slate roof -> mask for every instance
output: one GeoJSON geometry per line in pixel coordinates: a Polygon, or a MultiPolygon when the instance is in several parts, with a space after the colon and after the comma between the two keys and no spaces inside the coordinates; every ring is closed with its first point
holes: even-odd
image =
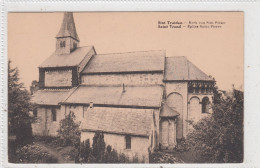
{"type": "Polygon", "coordinates": [[[32,102],[41,105],[57,105],[61,102],[65,100],[69,94],[71,90],[38,90],[37,92],[33,94],[32,98],[32,102]]]}
{"type": "Polygon", "coordinates": [[[185,57],[183,56],[177,56],[175,57],[166,57],[165,72],[164,76],[164,80],[198,80],[213,81],[213,79],[211,78],[206,74],[198,68],[185,57]]]}
{"type": "Polygon", "coordinates": [[[175,110],[168,106],[167,103],[163,103],[162,108],[160,113],[160,117],[175,117],[179,115],[179,113],[175,110]]]}
{"type": "Polygon", "coordinates": [[[155,50],[157,51],[147,51],[129,52],[123,53],[103,54],[95,55],[91,60],[87,66],[83,69],[82,73],[96,73],[117,72],[122,72],[155,71],[163,71],[164,67],[165,51],[159,50],[155,50]]]}
{"type": "Polygon", "coordinates": [[[95,110],[95,106],[92,111],[87,109],[86,114],[87,118],[83,120],[81,126],[81,128],[84,132],[84,129],[88,130],[101,131],[114,133],[127,134],[140,135],[144,136],[148,136],[151,134],[153,119],[153,114],[152,109],[135,109],[130,113],[127,111],[111,110],[110,112],[99,110],[95,110]]]}
{"type": "Polygon", "coordinates": [[[121,86],[91,86],[81,85],[72,93],[64,103],[79,103],[86,104],[92,102],[95,104],[100,104],[128,106],[132,106],[155,107],[160,107],[161,102],[163,93],[163,87],[161,86],[148,86],[150,87],[144,86],[125,86],[125,92],[123,92],[123,87],[121,86]]]}
{"type": "Polygon", "coordinates": [[[61,37],[71,37],[79,41],[79,38],[77,34],[74,20],[73,15],[73,13],[71,12],[65,12],[64,15],[62,24],[60,29],[56,37],[58,38],[61,37]]]}
{"type": "Polygon", "coordinates": [[[86,55],[88,58],[86,59],[90,59],[92,55],[87,55],[89,52],[93,47],[94,46],[86,46],[84,47],[79,47],[75,50],[69,54],[62,54],[60,55],[55,53],[55,52],[42,63],[39,67],[58,67],[71,66],[75,66],[79,65],[86,55]]]}

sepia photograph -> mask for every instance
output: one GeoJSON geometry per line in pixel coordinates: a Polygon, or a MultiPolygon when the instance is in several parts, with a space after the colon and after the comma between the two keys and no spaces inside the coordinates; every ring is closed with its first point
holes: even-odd
{"type": "Polygon", "coordinates": [[[8,13],[8,141],[8,162],[16,164],[68,163],[73,164],[134,164],[174,164],[197,163],[244,163],[244,12],[76,12],[68,11],[66,12],[12,12],[8,13]]]}

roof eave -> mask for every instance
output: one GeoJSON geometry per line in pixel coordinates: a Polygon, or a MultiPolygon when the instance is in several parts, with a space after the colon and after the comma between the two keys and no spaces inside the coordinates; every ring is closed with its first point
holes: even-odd
{"type": "Polygon", "coordinates": [[[134,133],[120,132],[106,131],[101,130],[87,129],[81,129],[82,132],[101,132],[109,134],[125,135],[129,135],[143,137],[149,138],[150,135],[148,134],[142,134],[134,133]]]}
{"type": "MultiPolygon", "coordinates": [[[[107,107],[122,108],[130,108],[145,109],[158,109],[161,107],[159,106],[148,106],[132,105],[126,105],[110,104],[95,104],[94,102],[93,106],[96,107],[107,107]]],[[[63,105],[77,105],[88,106],[91,104],[89,103],[83,103],[67,102],[61,102],[58,104],[63,105]]]]}
{"type": "Polygon", "coordinates": [[[186,80],[188,79],[182,80],[173,80],[163,79],[163,82],[212,82],[212,83],[217,81],[214,80],[186,80]]]}
{"type": "Polygon", "coordinates": [[[80,74],[85,75],[93,75],[108,74],[131,74],[146,73],[163,73],[163,70],[145,70],[147,71],[143,70],[145,71],[116,71],[118,72],[114,71],[106,72],[105,71],[101,72],[83,72],[80,74]]]}

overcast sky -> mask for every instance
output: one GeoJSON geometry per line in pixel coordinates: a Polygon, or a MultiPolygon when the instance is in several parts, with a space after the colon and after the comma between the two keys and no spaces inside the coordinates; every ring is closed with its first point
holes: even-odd
{"type": "MultiPolygon", "coordinates": [[[[91,13],[74,13],[74,18],[78,35],[80,39],[80,46],[94,45],[95,49],[98,54],[149,50],[166,50],[167,57],[174,56],[185,56],[198,67],[207,74],[211,75],[215,78],[220,89],[226,90],[231,88],[234,83],[236,88],[243,88],[243,50],[244,46],[243,37],[243,12],[196,12],[131,12],[125,12],[121,13],[113,12],[105,12],[97,13],[93,12],[91,13]],[[188,24],[190,21],[195,22],[225,22],[221,28],[195,28],[191,29],[186,27],[179,29],[162,29],[158,28],[158,21],[179,21],[188,24]]],[[[60,28],[63,17],[63,13],[9,13],[8,18],[8,57],[13,61],[12,65],[19,67],[21,80],[28,89],[31,84],[32,80],[38,80],[38,66],[55,51],[55,38],[60,28]]]]}

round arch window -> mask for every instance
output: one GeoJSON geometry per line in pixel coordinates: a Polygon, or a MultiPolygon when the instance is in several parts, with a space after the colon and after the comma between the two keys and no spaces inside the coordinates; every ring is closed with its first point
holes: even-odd
{"type": "Polygon", "coordinates": [[[209,98],[208,97],[204,97],[202,100],[202,113],[209,113],[209,103],[210,105],[209,98]]]}

